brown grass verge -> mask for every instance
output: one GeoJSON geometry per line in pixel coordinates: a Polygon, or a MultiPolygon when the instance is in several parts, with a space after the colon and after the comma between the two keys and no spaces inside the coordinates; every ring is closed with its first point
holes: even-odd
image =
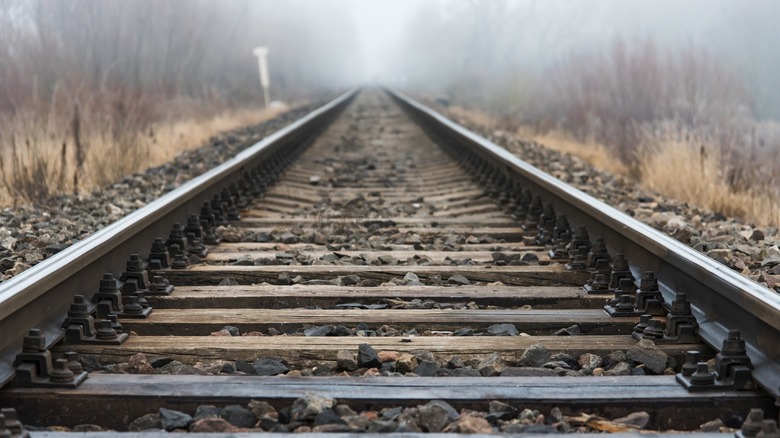
{"type": "MultiPolygon", "coordinates": [[[[639,146],[638,165],[635,173],[622,163],[607,147],[594,141],[580,141],[562,131],[549,131],[543,134],[534,134],[533,128],[521,127],[514,134],[534,141],[551,149],[579,157],[600,170],[633,178],[643,187],[665,196],[727,215],[738,217],[761,226],[780,226],[780,195],[775,187],[756,186],[742,190],[736,190],[727,180],[729,159],[716,147],[712,146],[709,138],[694,131],[679,132],[669,129],[659,129],[643,135],[639,146]]],[[[497,123],[483,112],[454,107],[451,112],[457,116],[486,127],[495,128],[497,123]]]]}
{"type": "Polygon", "coordinates": [[[182,152],[199,147],[215,134],[242,126],[256,124],[273,117],[286,109],[280,107],[269,110],[250,108],[224,110],[212,115],[193,115],[135,126],[117,126],[115,118],[106,120],[92,119],[87,123],[72,117],[70,125],[62,120],[45,119],[29,115],[20,115],[0,121],[4,132],[9,133],[0,139],[6,145],[11,145],[0,161],[0,207],[38,201],[58,193],[84,193],[116,180],[127,174],[168,162],[182,152]]]}

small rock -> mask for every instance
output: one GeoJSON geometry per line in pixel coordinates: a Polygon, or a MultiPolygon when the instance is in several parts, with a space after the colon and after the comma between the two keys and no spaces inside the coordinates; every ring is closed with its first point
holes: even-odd
{"type": "Polygon", "coordinates": [[[195,422],[190,425],[189,432],[200,433],[234,433],[239,432],[240,429],[221,418],[214,418],[210,417],[195,421],[195,422]]]}
{"type": "Polygon", "coordinates": [[[219,416],[226,421],[235,426],[242,428],[249,428],[253,427],[257,421],[257,419],[253,412],[246,408],[240,405],[230,405],[223,408],[219,416]]]}
{"type": "Polygon", "coordinates": [[[411,272],[407,272],[404,277],[403,279],[406,283],[406,285],[411,286],[421,286],[423,285],[418,276],[415,274],[411,272]]]}
{"type": "Polygon", "coordinates": [[[335,400],[314,394],[307,394],[303,397],[295,400],[292,405],[290,413],[292,421],[304,421],[312,419],[326,409],[332,408],[335,404],[335,400]]]}
{"type": "Polygon", "coordinates": [[[155,374],[156,370],[152,367],[144,353],[137,353],[129,358],[128,363],[127,372],[133,374],[155,374]]]}
{"type": "Polygon", "coordinates": [[[240,332],[238,328],[234,326],[229,326],[229,325],[224,327],[220,330],[227,331],[232,336],[240,336],[240,332]]]}
{"type": "Polygon", "coordinates": [[[401,373],[411,372],[418,366],[418,362],[417,358],[413,355],[409,353],[402,353],[396,361],[396,370],[401,373]]]}
{"type": "Polygon", "coordinates": [[[142,416],[132,421],[128,426],[128,430],[132,432],[136,432],[148,430],[158,430],[162,428],[161,420],[159,413],[151,413],[142,416]]]}
{"type": "Polygon", "coordinates": [[[657,374],[661,374],[667,366],[668,355],[659,349],[657,347],[652,340],[642,339],[634,347],[630,348],[627,352],[628,357],[632,360],[643,364],[650,370],[657,374]]]}
{"type": "Polygon", "coordinates": [[[248,254],[247,254],[240,256],[235,262],[231,263],[236,266],[252,266],[255,264],[252,256],[248,254]]]}
{"type": "Polygon", "coordinates": [[[447,433],[480,434],[492,434],[493,429],[485,418],[471,415],[463,415],[456,421],[452,423],[442,430],[447,433]]]}
{"type": "Polygon", "coordinates": [[[626,362],[619,362],[608,370],[604,372],[604,375],[609,376],[618,376],[631,375],[632,371],[631,366],[626,362]]]}
{"type": "Polygon", "coordinates": [[[465,276],[458,274],[452,276],[448,278],[447,282],[448,284],[457,285],[470,285],[471,283],[465,276]]]}
{"type": "Polygon", "coordinates": [[[600,356],[590,353],[584,353],[578,357],[578,362],[581,367],[586,368],[593,369],[599,367],[602,363],[602,359],[600,356]]]}
{"type": "Polygon", "coordinates": [[[343,349],[337,351],[336,359],[337,367],[337,371],[354,371],[358,368],[358,364],[354,353],[349,350],[343,349]]]}
{"type": "Polygon", "coordinates": [[[499,375],[504,367],[502,359],[498,352],[494,352],[489,355],[480,361],[478,365],[475,368],[481,375],[486,377],[499,375]]]}
{"type": "Polygon", "coordinates": [[[430,377],[435,376],[439,368],[438,364],[435,361],[421,360],[418,365],[413,371],[416,375],[423,377],[430,377]]]}
{"type": "Polygon", "coordinates": [[[346,424],[334,411],[335,410],[328,408],[330,409],[325,409],[314,417],[313,422],[314,425],[337,424],[343,425],[346,424]]]}
{"type": "Polygon", "coordinates": [[[581,334],[582,332],[580,326],[575,324],[571,326],[557,330],[554,334],[554,335],[559,336],[576,336],[581,334]]]}
{"type": "Polygon", "coordinates": [[[327,325],[325,326],[321,326],[305,329],[303,332],[304,336],[310,337],[315,336],[327,336],[336,328],[332,325],[327,325]]]}
{"type": "Polygon", "coordinates": [[[289,368],[278,359],[270,358],[260,358],[255,361],[252,366],[255,372],[259,376],[271,376],[288,373],[289,368]]]}
{"type": "Polygon", "coordinates": [[[456,420],[459,416],[458,412],[449,404],[440,400],[434,400],[425,404],[417,407],[417,415],[416,422],[424,431],[436,433],[440,432],[450,423],[456,420]]]}
{"type": "Polygon", "coordinates": [[[620,418],[613,420],[613,422],[627,425],[639,428],[641,429],[646,427],[649,421],[650,417],[648,413],[643,411],[634,412],[625,417],[620,418]]]}
{"type": "Polygon", "coordinates": [[[358,350],[358,356],[357,363],[360,368],[376,368],[381,367],[381,363],[375,350],[368,344],[360,344],[358,350]]]}
{"type": "Polygon", "coordinates": [[[189,415],[185,413],[161,407],[159,410],[159,416],[161,427],[168,431],[179,428],[185,429],[192,422],[193,418],[189,415]]]}
{"type": "Polygon", "coordinates": [[[221,286],[236,286],[240,284],[233,278],[231,277],[225,277],[227,278],[222,279],[218,285],[221,286]]]}
{"type": "Polygon", "coordinates": [[[720,432],[721,428],[726,426],[720,418],[710,421],[704,423],[699,427],[702,432],[720,432]]]}
{"type": "Polygon", "coordinates": [[[254,414],[256,418],[268,417],[272,417],[276,418],[278,414],[275,408],[268,403],[264,401],[256,400],[251,400],[247,406],[250,411],[254,414]]]}
{"type": "Polygon", "coordinates": [[[518,412],[518,410],[510,405],[499,401],[494,400],[489,402],[489,413],[493,415],[500,420],[510,420],[516,416],[518,412]]]}
{"type": "Polygon", "coordinates": [[[291,244],[298,243],[300,239],[296,235],[289,232],[285,232],[279,236],[279,240],[283,243],[287,244],[291,244]]]}
{"type": "Polygon", "coordinates": [[[320,183],[321,179],[319,176],[310,176],[309,179],[309,184],[312,185],[317,185],[320,183]]]}
{"type": "Polygon", "coordinates": [[[491,336],[515,336],[519,334],[519,332],[516,327],[512,324],[504,323],[506,324],[497,324],[489,326],[487,330],[487,334],[491,336]]]}
{"type": "Polygon", "coordinates": [[[521,367],[540,367],[551,360],[548,350],[541,344],[535,344],[528,347],[524,352],[519,360],[517,365],[521,367]]]}
{"type": "Polygon", "coordinates": [[[222,409],[218,407],[211,405],[199,405],[196,409],[195,414],[193,419],[196,421],[201,419],[208,418],[214,418],[218,417],[222,409]]]}
{"type": "Polygon", "coordinates": [[[382,350],[384,351],[379,351],[377,354],[379,359],[382,363],[389,362],[393,362],[397,360],[400,356],[400,353],[396,351],[392,351],[382,350]]]}

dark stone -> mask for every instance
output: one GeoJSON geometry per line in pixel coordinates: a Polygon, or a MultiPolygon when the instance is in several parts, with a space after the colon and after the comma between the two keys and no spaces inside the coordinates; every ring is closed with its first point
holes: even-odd
{"type": "Polygon", "coordinates": [[[151,413],[140,417],[132,421],[128,426],[128,430],[132,432],[137,432],[147,430],[160,430],[162,427],[159,413],[151,413]]]}
{"type": "Polygon", "coordinates": [[[370,345],[366,344],[360,344],[358,350],[358,356],[357,363],[360,368],[377,368],[381,367],[381,363],[376,352],[370,345]]]}
{"type": "Polygon", "coordinates": [[[160,407],[159,410],[160,421],[161,427],[168,431],[179,428],[183,429],[187,428],[194,419],[189,415],[182,412],[160,407]]]}
{"type": "Polygon", "coordinates": [[[473,336],[474,333],[472,329],[468,328],[462,328],[453,332],[453,336],[473,336]]]}
{"type": "Polygon", "coordinates": [[[169,364],[174,361],[174,359],[169,357],[162,357],[164,358],[160,358],[150,361],[149,363],[152,367],[157,368],[161,368],[169,364]]]}
{"type": "Polygon", "coordinates": [[[257,375],[262,376],[272,376],[280,374],[286,374],[290,369],[278,359],[270,358],[260,358],[253,363],[252,367],[257,375]]]}
{"type": "MultiPolygon", "coordinates": [[[[325,410],[330,409],[335,405],[335,400],[314,394],[307,394],[302,397],[295,400],[291,407],[290,413],[292,421],[304,421],[311,420],[325,410]]],[[[281,409],[280,412],[280,421],[281,419],[281,409]]]]}
{"type": "Polygon", "coordinates": [[[244,373],[248,375],[255,375],[257,374],[251,363],[241,360],[237,360],[235,363],[235,367],[237,371],[244,373]]]}
{"type": "Polygon", "coordinates": [[[218,417],[222,409],[218,407],[211,405],[200,405],[197,406],[193,420],[199,420],[204,418],[213,417],[218,417]]]}
{"type": "Polygon", "coordinates": [[[398,427],[396,423],[392,421],[384,420],[376,420],[368,423],[368,429],[365,431],[370,434],[387,433],[391,433],[396,431],[398,427]]]}
{"type": "Polygon", "coordinates": [[[104,366],[100,363],[98,359],[93,356],[87,355],[80,355],[79,359],[85,371],[90,372],[94,371],[103,370],[104,366]]]}
{"type": "Polygon", "coordinates": [[[441,400],[434,400],[418,407],[416,422],[423,430],[436,433],[439,432],[450,423],[459,417],[459,413],[449,404],[441,400]]]}
{"type": "Polygon", "coordinates": [[[240,336],[240,332],[238,328],[234,326],[226,325],[228,326],[224,326],[221,330],[227,331],[232,336],[240,336]]]}
{"type": "Polygon", "coordinates": [[[523,353],[517,365],[523,367],[541,367],[551,359],[548,350],[541,344],[535,344],[528,347],[523,353]]]}
{"type": "Polygon", "coordinates": [[[243,428],[252,428],[258,420],[251,411],[240,405],[229,405],[221,410],[220,417],[235,426],[243,428]]]}
{"type": "Polygon", "coordinates": [[[313,336],[326,336],[330,334],[334,330],[334,326],[330,325],[322,326],[308,328],[303,331],[304,336],[310,337],[313,336]]]}
{"type": "Polygon", "coordinates": [[[325,409],[314,417],[313,422],[314,425],[334,424],[338,424],[343,425],[347,423],[335,413],[333,409],[327,408],[329,409],[325,409]]]}
{"type": "Polygon", "coordinates": [[[416,374],[423,377],[431,377],[435,376],[439,368],[438,364],[434,361],[422,360],[418,362],[418,366],[412,371],[416,374]]]}
{"type": "Polygon", "coordinates": [[[447,282],[448,284],[457,285],[470,285],[471,283],[465,276],[458,274],[452,276],[448,278],[447,282]]]}
{"type": "Polygon", "coordinates": [[[234,363],[230,362],[224,362],[220,370],[220,373],[226,374],[230,374],[234,373],[237,369],[234,363]]]}
{"type": "Polygon", "coordinates": [[[332,336],[353,336],[354,334],[352,330],[347,327],[343,325],[339,325],[334,327],[330,334],[332,336]]]}
{"type": "Polygon", "coordinates": [[[515,336],[519,334],[519,332],[516,327],[512,324],[504,323],[506,324],[497,324],[489,326],[487,330],[487,334],[491,336],[515,336]]]}
{"type": "Polygon", "coordinates": [[[326,363],[323,363],[315,367],[313,371],[313,375],[318,376],[327,376],[332,374],[333,373],[333,369],[331,365],[326,363]]]}

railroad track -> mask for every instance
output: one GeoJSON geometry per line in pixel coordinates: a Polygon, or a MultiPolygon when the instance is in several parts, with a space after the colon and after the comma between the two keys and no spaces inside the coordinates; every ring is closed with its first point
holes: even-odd
{"type": "MultiPolygon", "coordinates": [[[[220,407],[250,404],[258,430],[413,432],[623,430],[624,422],[607,421],[645,410],[637,419],[648,429],[694,430],[706,421],[722,417],[728,426],[738,428],[750,409],[761,409],[767,418],[776,418],[780,384],[778,297],[693,251],[543,173],[397,92],[351,91],[240,154],[236,158],[6,283],[0,294],[0,326],[3,332],[0,360],[0,407],[14,408],[20,421],[32,426],[93,424],[122,431],[142,417],[158,428],[160,407],[193,415],[209,411],[241,423],[220,407]]],[[[208,422],[188,420],[180,428],[208,422]]]]}

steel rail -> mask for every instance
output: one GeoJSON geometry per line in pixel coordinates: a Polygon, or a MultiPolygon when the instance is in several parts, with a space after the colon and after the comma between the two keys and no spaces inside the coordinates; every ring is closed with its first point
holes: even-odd
{"type": "Polygon", "coordinates": [[[747,345],[748,354],[754,366],[753,378],[777,400],[780,400],[780,296],[683,244],[532,166],[501,147],[449,120],[440,114],[396,90],[388,89],[389,93],[405,110],[434,136],[446,142],[465,146],[496,165],[505,175],[552,204],[558,214],[565,214],[573,225],[586,225],[591,236],[603,236],[611,253],[625,253],[635,275],[642,271],[655,271],[665,300],[670,303],[676,292],[686,292],[699,325],[698,334],[703,341],[719,351],[730,329],[739,330],[747,345]]]}
{"type": "Polygon", "coordinates": [[[95,292],[101,275],[106,272],[120,273],[131,253],[147,254],[154,237],[167,236],[173,223],[185,221],[188,214],[198,212],[203,201],[209,200],[213,194],[241,178],[244,172],[250,170],[270,154],[288,145],[303,142],[311,138],[328,124],[356,95],[358,89],[352,89],[287,126],[266,137],[217,167],[193,179],[176,189],[4,283],[0,290],[0,388],[14,376],[12,364],[14,357],[21,349],[22,338],[30,328],[40,328],[50,346],[63,337],[60,325],[74,296],[80,294],[88,296],[95,292]]]}

